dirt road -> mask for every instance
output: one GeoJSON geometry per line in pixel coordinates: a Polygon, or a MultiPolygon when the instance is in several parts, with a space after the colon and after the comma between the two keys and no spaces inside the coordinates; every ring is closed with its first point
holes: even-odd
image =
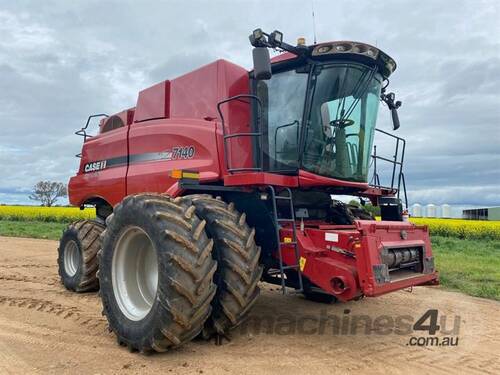
{"type": "Polygon", "coordinates": [[[415,288],[412,293],[403,291],[382,297],[343,304],[326,305],[309,302],[298,296],[281,296],[275,288],[263,285],[263,292],[251,314],[250,320],[231,334],[231,341],[219,347],[209,342],[195,341],[178,350],[162,354],[144,355],[129,352],[116,344],[114,336],[107,331],[107,322],[101,315],[100,301],[97,294],[76,294],[66,291],[59,282],[56,265],[56,241],[21,239],[0,237],[0,374],[55,373],[87,373],[91,374],[118,373],[132,374],[136,373],[215,374],[232,373],[245,374],[342,373],[367,372],[371,374],[386,373],[473,373],[500,374],[500,303],[466,296],[433,288],[415,288]],[[441,328],[435,336],[441,341],[445,335],[459,340],[456,346],[414,346],[410,343],[412,336],[424,343],[430,336],[428,332],[413,332],[411,326],[429,309],[437,309],[441,328]],[[443,330],[453,331],[454,326],[456,331],[443,334],[443,330]]]}

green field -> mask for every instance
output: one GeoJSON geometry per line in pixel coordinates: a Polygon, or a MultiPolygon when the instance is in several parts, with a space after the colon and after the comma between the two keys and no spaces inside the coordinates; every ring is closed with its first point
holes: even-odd
{"type": "Polygon", "coordinates": [[[432,236],[431,240],[437,268],[440,273],[440,279],[441,285],[447,288],[457,290],[470,295],[480,297],[500,300],[500,240],[466,240],[449,237],[432,236]]]}
{"type": "MultiPolygon", "coordinates": [[[[446,288],[457,290],[470,295],[498,300],[500,300],[500,240],[483,239],[479,240],[461,239],[452,237],[432,236],[433,249],[436,260],[436,266],[440,273],[441,285],[446,288]]],[[[14,236],[58,240],[66,224],[62,223],[29,221],[18,221],[0,220],[0,236],[14,236]]]]}
{"type": "Polygon", "coordinates": [[[22,221],[0,220],[0,236],[19,237],[23,237],[58,240],[60,239],[62,232],[67,225],[66,223],[38,221],[22,221]]]}

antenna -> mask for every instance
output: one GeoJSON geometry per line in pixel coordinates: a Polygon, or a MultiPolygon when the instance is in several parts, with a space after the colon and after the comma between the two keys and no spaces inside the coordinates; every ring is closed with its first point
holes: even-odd
{"type": "Polygon", "coordinates": [[[315,19],[314,6],[314,1],[312,0],[311,1],[312,14],[313,30],[314,44],[318,43],[317,42],[316,33],[315,19]]]}

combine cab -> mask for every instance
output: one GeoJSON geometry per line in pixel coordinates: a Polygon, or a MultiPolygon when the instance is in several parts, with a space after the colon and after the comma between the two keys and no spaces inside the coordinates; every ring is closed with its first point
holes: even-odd
{"type": "Polygon", "coordinates": [[[102,114],[98,136],[87,135],[86,126],[77,133],[84,136],[79,172],[69,182],[70,202],[77,207],[96,206],[96,220],[72,223],[63,235],[59,249],[60,276],[66,288],[80,292],[99,288],[105,314],[120,343],[136,351],[162,351],[178,346],[200,334],[204,336],[223,335],[241,322],[259,295],[259,280],[281,285],[283,293],[299,293],[312,300],[327,302],[373,297],[412,286],[438,283],[427,229],[404,221],[400,191],[406,201],[403,167],[405,140],[375,128],[379,103],[383,101],[391,110],[395,130],[399,125],[395,96],[387,92],[388,78],[397,67],[393,59],[375,47],[358,42],[331,42],[307,46],[303,43],[294,46],[284,43],[280,31],[267,34],[258,29],[250,37],[255,67],[251,72],[221,59],[176,79],[163,81],[138,93],[137,106],[110,116],[102,114]],[[383,221],[376,221],[369,213],[331,198],[347,194],[381,207],[383,221]],[[397,148],[393,158],[378,156],[373,143],[376,131],[395,140],[397,148]],[[381,186],[377,162],[389,162],[392,173],[390,186],[381,186]],[[280,49],[284,52],[270,60],[268,48],[280,49]],[[374,172],[369,178],[370,162],[374,172]]]}

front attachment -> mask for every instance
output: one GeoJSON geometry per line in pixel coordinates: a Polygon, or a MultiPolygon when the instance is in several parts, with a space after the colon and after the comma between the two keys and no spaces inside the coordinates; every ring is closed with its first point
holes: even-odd
{"type": "MultiPolygon", "coordinates": [[[[372,220],[356,220],[354,225],[317,225],[306,227],[296,233],[300,255],[301,272],[307,280],[343,302],[363,296],[376,296],[413,286],[438,283],[438,275],[435,269],[427,227],[419,226],[406,222],[379,222],[372,220]]],[[[294,259],[292,246],[282,251],[285,264],[293,264],[294,259]]],[[[292,230],[284,227],[281,231],[281,238],[284,243],[291,237],[292,230]]]]}

